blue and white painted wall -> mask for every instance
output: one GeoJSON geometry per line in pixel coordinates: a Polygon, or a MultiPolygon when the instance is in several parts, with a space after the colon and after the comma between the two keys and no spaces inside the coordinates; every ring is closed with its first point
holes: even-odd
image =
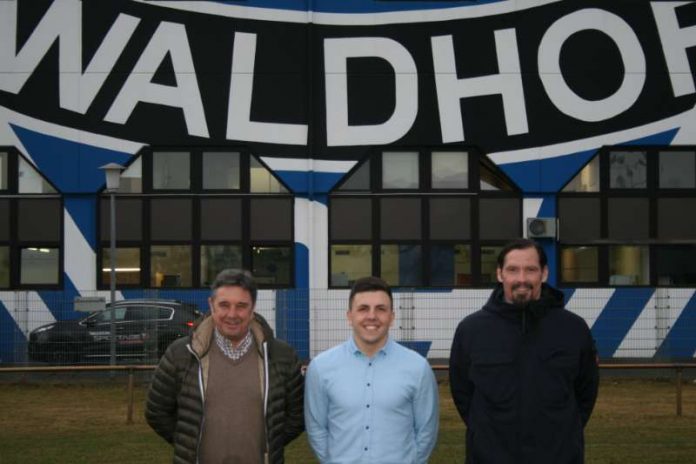
{"type": "MultiPolygon", "coordinates": [[[[358,0],[189,1],[8,0],[0,2],[0,147],[13,147],[56,187],[63,198],[63,288],[49,291],[0,290],[0,361],[22,361],[22,339],[39,323],[78,316],[64,302],[77,295],[96,295],[97,193],[104,185],[99,166],[112,161],[125,164],[143,147],[160,145],[203,146],[244,145],[259,156],[295,194],[295,290],[263,292],[263,312],[306,358],[346,338],[346,291],[328,289],[328,191],[373,147],[461,145],[478,147],[524,191],[523,217],[556,217],[555,194],[603,145],[696,145],[696,44],[695,1],[626,2],[539,0],[496,0],[427,2],[358,0]],[[348,88],[354,63],[362,59],[380,62],[375,72],[364,72],[365,85],[348,88]],[[176,76],[173,82],[160,81],[161,70],[176,76]],[[594,59],[603,65],[602,73],[592,75],[594,59]]],[[[565,288],[569,308],[586,317],[603,357],[696,357],[696,289],[682,288],[565,288]]],[[[489,291],[456,289],[449,292],[398,293],[397,306],[409,309],[399,313],[394,335],[403,341],[429,341],[429,357],[446,357],[456,322],[482,304],[489,291]]],[[[205,304],[205,291],[179,290],[172,295],[185,296],[205,304]]],[[[119,299],[140,295],[145,289],[119,293],[119,299]]],[[[546,243],[551,259],[555,260],[557,242],[546,243]]],[[[551,283],[557,281],[555,262],[551,262],[551,283]]]]}

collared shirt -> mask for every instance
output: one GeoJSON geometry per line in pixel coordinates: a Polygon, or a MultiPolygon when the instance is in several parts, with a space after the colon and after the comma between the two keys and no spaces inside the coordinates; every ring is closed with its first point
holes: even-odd
{"type": "Polygon", "coordinates": [[[383,348],[371,358],[364,355],[351,337],[348,341],[322,353],[313,359],[308,368],[305,383],[305,420],[310,444],[322,464],[356,463],[405,464],[420,464],[426,462],[436,443],[438,427],[438,392],[434,375],[427,359],[389,339],[383,348]]]}

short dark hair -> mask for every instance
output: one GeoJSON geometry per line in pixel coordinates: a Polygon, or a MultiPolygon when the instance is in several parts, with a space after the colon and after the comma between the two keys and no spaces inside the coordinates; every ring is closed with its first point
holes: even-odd
{"type": "Polygon", "coordinates": [[[540,267],[543,268],[547,266],[548,262],[547,256],[543,248],[535,241],[527,239],[516,239],[506,244],[500,252],[497,259],[498,268],[503,269],[505,258],[508,253],[513,250],[522,250],[532,248],[536,249],[538,255],[540,267]]]}
{"type": "Polygon", "coordinates": [[[362,292],[381,291],[385,292],[389,296],[390,304],[393,310],[393,299],[391,290],[389,286],[385,281],[378,277],[371,276],[357,279],[353,284],[350,292],[349,301],[349,308],[352,307],[352,302],[355,295],[362,292]]]}
{"type": "Polygon", "coordinates": [[[253,276],[249,271],[241,269],[225,269],[216,276],[210,287],[214,298],[217,289],[221,287],[232,286],[236,286],[248,291],[251,297],[252,303],[255,306],[258,291],[256,282],[253,276]]]}

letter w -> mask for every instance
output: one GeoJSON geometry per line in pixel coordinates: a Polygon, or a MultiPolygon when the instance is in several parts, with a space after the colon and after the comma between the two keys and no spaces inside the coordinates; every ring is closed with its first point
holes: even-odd
{"type": "Polygon", "coordinates": [[[106,35],[84,72],[82,68],[82,3],[78,0],[56,0],[49,8],[24,44],[21,50],[17,52],[17,1],[0,1],[0,90],[18,94],[55,42],[59,41],[59,103],[61,108],[84,114],[90,106],[139,23],[140,19],[124,14],[120,14],[106,35]]]}

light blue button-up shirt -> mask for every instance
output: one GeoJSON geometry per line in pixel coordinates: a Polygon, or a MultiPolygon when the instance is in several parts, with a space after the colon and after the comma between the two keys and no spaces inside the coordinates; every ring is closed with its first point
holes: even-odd
{"type": "Polygon", "coordinates": [[[320,354],[311,361],[306,374],[304,414],[310,444],[322,464],[366,463],[393,464],[425,464],[436,443],[439,417],[437,384],[432,370],[427,361],[417,353],[389,339],[383,348],[371,358],[363,355],[351,336],[349,340],[320,354]]]}

